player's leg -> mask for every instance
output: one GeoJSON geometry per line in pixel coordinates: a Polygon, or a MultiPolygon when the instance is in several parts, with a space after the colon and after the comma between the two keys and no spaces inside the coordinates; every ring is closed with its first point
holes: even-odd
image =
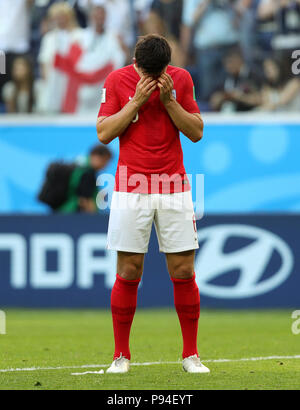
{"type": "Polygon", "coordinates": [[[108,249],[118,251],[117,273],[116,279],[111,296],[111,304],[115,342],[115,347],[114,360],[112,365],[108,370],[109,373],[126,373],[129,369],[130,352],[129,345],[129,340],[131,327],[136,309],[138,288],[143,271],[144,255],[148,251],[148,247],[154,215],[154,211],[146,205],[147,199],[144,195],[116,192],[113,194],[108,234],[108,249]]]}
{"type": "Polygon", "coordinates": [[[188,372],[195,373],[208,373],[209,369],[202,364],[199,357],[197,345],[198,325],[200,314],[200,296],[198,286],[195,279],[194,266],[195,250],[174,254],[166,254],[167,263],[170,276],[172,280],[174,289],[174,298],[175,306],[180,323],[183,341],[183,369],[188,372]]]}
{"type": "Polygon", "coordinates": [[[131,358],[129,343],[131,328],[135,313],[137,304],[137,298],[138,288],[143,272],[144,258],[144,254],[136,254],[132,253],[118,252],[117,275],[116,280],[111,295],[111,307],[113,323],[115,345],[114,360],[112,366],[108,369],[108,373],[126,373],[129,369],[129,362],[131,358]]]}
{"type": "Polygon", "coordinates": [[[193,204],[190,191],[180,194],[166,195],[162,196],[162,201],[165,206],[157,211],[155,219],[155,224],[160,247],[160,251],[166,254],[168,269],[174,288],[174,300],[182,331],[183,345],[183,360],[184,371],[202,373],[210,371],[202,365],[198,354],[197,345],[198,324],[200,313],[200,299],[199,290],[195,278],[194,260],[195,258],[195,250],[199,248],[197,234],[193,204]]]}
{"type": "Polygon", "coordinates": [[[175,306],[179,319],[181,327],[183,340],[183,359],[194,355],[198,356],[197,342],[198,324],[200,313],[200,296],[198,287],[195,280],[194,265],[195,250],[174,254],[166,254],[168,270],[174,287],[174,298],[175,306]]]}

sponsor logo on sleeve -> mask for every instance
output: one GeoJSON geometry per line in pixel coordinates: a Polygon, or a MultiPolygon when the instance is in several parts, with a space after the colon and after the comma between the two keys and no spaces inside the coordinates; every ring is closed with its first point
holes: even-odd
{"type": "Polygon", "coordinates": [[[104,88],[102,90],[101,97],[101,101],[102,105],[104,103],[106,103],[106,89],[104,88]]]}

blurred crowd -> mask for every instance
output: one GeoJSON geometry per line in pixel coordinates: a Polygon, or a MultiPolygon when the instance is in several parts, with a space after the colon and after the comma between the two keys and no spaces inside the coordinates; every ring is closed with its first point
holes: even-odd
{"type": "Polygon", "coordinates": [[[0,75],[0,113],[27,113],[54,114],[61,113],[96,114],[100,104],[101,87],[107,75],[112,71],[132,62],[134,47],[138,36],[154,32],[163,35],[170,41],[173,51],[173,64],[187,69],[194,79],[197,100],[202,111],[219,111],[228,112],[257,110],[268,111],[300,111],[300,78],[292,74],[292,51],[300,48],[300,0],[0,0],[0,50],[6,53],[6,75],[0,75]]]}

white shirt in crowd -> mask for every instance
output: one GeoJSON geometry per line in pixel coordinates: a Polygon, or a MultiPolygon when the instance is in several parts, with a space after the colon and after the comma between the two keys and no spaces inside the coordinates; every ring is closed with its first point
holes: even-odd
{"type": "MultiPolygon", "coordinates": [[[[214,3],[210,3],[207,8],[200,21],[195,26],[194,44],[197,49],[201,49],[232,44],[238,41],[238,33],[234,25],[234,17],[230,10],[225,8],[219,8],[214,6],[214,3]]],[[[183,24],[192,28],[194,24],[194,17],[197,9],[204,0],[184,0],[183,13],[183,24]]]]}
{"type": "MultiPolygon", "coordinates": [[[[100,68],[105,66],[109,63],[113,63],[113,69],[115,70],[123,67],[126,61],[126,56],[121,47],[118,39],[115,34],[115,33],[107,31],[99,36],[92,28],[87,28],[84,32],[82,39],[82,45],[85,52],[84,53],[76,68],[80,72],[91,72],[96,71],[100,68]]],[[[100,106],[100,96],[104,82],[104,79],[101,84],[83,85],[82,86],[79,91],[79,103],[77,113],[86,114],[97,114],[100,106]]]]}
{"type": "Polygon", "coordinates": [[[134,40],[133,20],[132,11],[130,7],[130,0],[79,0],[79,5],[88,11],[90,6],[92,5],[105,7],[107,13],[106,20],[106,31],[112,32],[121,37],[125,44],[129,47],[133,46],[134,40]]]}
{"type": "Polygon", "coordinates": [[[143,17],[147,18],[149,12],[151,8],[152,4],[154,0],[133,0],[134,7],[135,11],[140,13],[143,17]]]}
{"type": "Polygon", "coordinates": [[[0,0],[0,50],[5,52],[18,53],[20,54],[28,52],[30,41],[30,29],[29,10],[27,4],[27,0],[0,0]]]}
{"type": "Polygon", "coordinates": [[[69,49],[71,44],[76,42],[80,42],[83,34],[83,29],[79,28],[76,28],[71,31],[56,29],[50,31],[43,36],[41,43],[40,50],[38,58],[38,62],[43,65],[47,68],[52,67],[53,63],[54,56],[58,53],[63,54],[67,53],[69,49]]]}

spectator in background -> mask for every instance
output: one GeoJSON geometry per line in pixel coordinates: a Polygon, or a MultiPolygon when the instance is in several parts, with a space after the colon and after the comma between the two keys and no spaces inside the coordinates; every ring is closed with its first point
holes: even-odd
{"type": "Polygon", "coordinates": [[[55,3],[50,8],[48,14],[52,29],[46,33],[42,40],[38,59],[40,66],[41,77],[44,82],[39,97],[37,110],[43,113],[57,113],[61,112],[61,93],[63,92],[65,83],[63,76],[59,76],[54,68],[54,62],[56,53],[67,54],[70,49],[71,44],[80,40],[82,36],[82,29],[78,25],[74,11],[68,3],[55,3]]]}
{"type": "Polygon", "coordinates": [[[84,30],[82,38],[80,43],[82,48],[82,55],[78,62],[74,64],[69,73],[75,81],[75,86],[80,87],[78,90],[78,105],[68,112],[74,112],[86,114],[96,113],[99,105],[100,93],[105,79],[110,72],[122,67],[126,62],[126,55],[115,32],[107,29],[106,22],[107,12],[105,6],[93,6],[90,12],[90,27],[84,30]]]}
{"type": "Polygon", "coordinates": [[[103,170],[108,164],[112,157],[110,150],[102,145],[96,145],[90,152],[88,156],[77,163],[54,162],[49,165],[43,185],[38,195],[39,201],[49,206],[54,212],[67,214],[76,213],[97,213],[97,198],[99,191],[97,187],[97,179],[99,172],[103,170]]]}
{"type": "Polygon", "coordinates": [[[212,93],[224,83],[225,73],[222,62],[222,60],[228,50],[238,42],[238,32],[235,26],[235,12],[230,0],[184,0],[183,19],[184,28],[182,39],[183,49],[187,52],[189,48],[189,44],[192,38],[196,56],[196,63],[198,78],[199,96],[201,100],[208,101],[212,93]]]}
{"type": "Polygon", "coordinates": [[[124,51],[129,54],[127,51],[131,50],[135,44],[134,27],[134,20],[133,9],[130,8],[129,0],[105,0],[103,5],[104,5],[107,11],[106,30],[117,35],[122,46],[124,51]]]}
{"type": "Polygon", "coordinates": [[[3,86],[6,82],[11,80],[11,73],[13,62],[16,57],[21,56],[29,52],[30,44],[30,19],[29,12],[34,0],[14,0],[13,2],[10,0],[0,0],[0,50],[5,52],[6,56],[6,75],[0,75],[0,104],[1,102],[1,91],[3,86]]]}
{"type": "Polygon", "coordinates": [[[300,112],[300,81],[298,77],[288,79],[284,70],[282,61],[270,58],[264,59],[263,67],[265,78],[265,82],[260,93],[259,100],[258,109],[262,111],[279,111],[300,112]]]}
{"type": "Polygon", "coordinates": [[[130,62],[130,51],[133,47],[135,43],[134,28],[134,17],[128,0],[93,0],[97,3],[101,3],[98,5],[105,7],[106,11],[106,17],[105,28],[106,32],[113,33],[116,35],[123,50],[126,55],[126,62],[130,62]]]}
{"type": "Polygon", "coordinates": [[[281,6],[278,13],[280,25],[280,32],[287,34],[288,33],[300,33],[300,0],[281,0],[281,6]]]}
{"type": "Polygon", "coordinates": [[[12,80],[8,82],[4,85],[2,93],[7,113],[30,113],[34,111],[35,93],[35,85],[32,65],[29,58],[23,57],[18,57],[13,61],[12,72],[12,80]]]}
{"type": "Polygon", "coordinates": [[[147,34],[153,33],[161,35],[165,37],[171,45],[173,53],[172,54],[172,63],[173,65],[182,67],[185,63],[180,45],[180,41],[182,18],[183,0],[154,0],[152,4],[147,22],[145,24],[145,29],[147,34]]]}
{"type": "MultiPolygon", "coordinates": [[[[36,0],[32,6],[31,15],[31,52],[35,62],[37,62],[37,59],[41,44],[41,40],[44,35],[50,30],[48,16],[48,11],[51,6],[57,1],[55,0],[36,0]]],[[[38,65],[36,65],[35,69],[37,76],[39,72],[38,69],[38,65]]]]}
{"type": "Polygon", "coordinates": [[[223,88],[212,95],[210,101],[212,108],[216,111],[225,111],[229,112],[240,111],[248,111],[253,109],[253,104],[248,104],[247,101],[243,101],[243,98],[239,98],[240,95],[244,96],[251,93],[256,92],[259,88],[259,84],[261,84],[261,80],[258,75],[246,63],[241,52],[237,49],[229,52],[224,59],[224,65],[226,73],[226,77],[223,88]]]}
{"type": "Polygon", "coordinates": [[[282,62],[272,57],[270,57],[265,59],[263,63],[264,81],[260,89],[252,92],[246,93],[242,90],[234,90],[234,96],[235,100],[252,107],[258,111],[271,112],[275,111],[280,112],[300,112],[300,81],[297,77],[288,79],[284,71],[282,62]]]}
{"type": "Polygon", "coordinates": [[[138,33],[142,35],[144,35],[147,33],[146,26],[149,16],[150,11],[153,1],[154,0],[128,0],[132,2],[135,15],[136,33],[136,37],[138,33]]]}
{"type": "Polygon", "coordinates": [[[74,9],[79,26],[83,28],[87,27],[87,17],[84,9],[82,5],[83,0],[35,0],[31,12],[31,52],[36,62],[38,55],[42,38],[47,32],[51,30],[51,22],[48,17],[48,13],[49,9],[53,4],[65,1],[69,3],[74,9]]]}
{"type": "Polygon", "coordinates": [[[77,212],[84,213],[95,213],[98,211],[97,204],[97,196],[99,192],[97,185],[97,177],[100,171],[102,171],[108,164],[112,157],[110,150],[106,147],[102,145],[96,145],[90,152],[89,156],[86,160],[86,162],[76,166],[70,178],[69,185],[68,198],[59,209],[58,212],[63,213],[73,213],[77,212]]]}
{"type": "Polygon", "coordinates": [[[180,36],[180,31],[182,19],[183,0],[154,0],[151,7],[150,11],[149,20],[149,28],[153,27],[154,31],[161,31],[162,33],[166,33],[173,37],[179,42],[180,36]]]}
{"type": "Polygon", "coordinates": [[[273,43],[273,48],[277,50],[287,50],[289,56],[291,50],[300,49],[300,0],[281,0],[280,5],[277,11],[277,19],[279,26],[279,32],[277,36],[275,36],[273,43]]]}
{"type": "Polygon", "coordinates": [[[280,6],[281,0],[260,0],[257,11],[257,25],[258,33],[257,33],[259,44],[263,51],[268,51],[272,50],[272,41],[276,33],[278,33],[279,29],[278,20],[277,22],[276,14],[280,6]]]}
{"type": "Polygon", "coordinates": [[[259,54],[257,48],[256,26],[257,24],[257,9],[260,0],[237,0],[235,7],[239,20],[239,42],[243,57],[247,65],[251,68],[253,67],[257,58],[259,58],[259,54]]]}
{"type": "Polygon", "coordinates": [[[55,70],[53,74],[60,78],[62,87],[60,91],[59,99],[55,96],[61,107],[61,111],[65,113],[77,113],[96,114],[99,105],[100,93],[105,79],[111,71],[120,68],[124,65],[126,58],[115,33],[107,32],[105,23],[106,21],[106,9],[102,6],[93,6],[90,15],[91,26],[83,31],[80,41],[70,44],[69,51],[65,54],[57,53],[54,60],[54,66],[55,70]]]}
{"type": "Polygon", "coordinates": [[[69,50],[70,43],[79,40],[82,34],[82,30],[78,26],[74,10],[70,7],[68,3],[56,3],[51,6],[48,13],[51,28],[48,33],[46,33],[42,40],[41,46],[38,59],[41,67],[41,74],[42,78],[47,79],[52,68],[53,61],[56,53],[59,52],[63,53],[69,50]]]}
{"type": "Polygon", "coordinates": [[[117,36],[122,47],[124,52],[129,56],[129,51],[133,46],[135,42],[134,23],[134,7],[130,5],[131,0],[81,0],[82,4],[85,4],[86,13],[89,14],[91,7],[97,6],[105,8],[106,12],[105,30],[108,32],[113,33],[117,36]]]}

